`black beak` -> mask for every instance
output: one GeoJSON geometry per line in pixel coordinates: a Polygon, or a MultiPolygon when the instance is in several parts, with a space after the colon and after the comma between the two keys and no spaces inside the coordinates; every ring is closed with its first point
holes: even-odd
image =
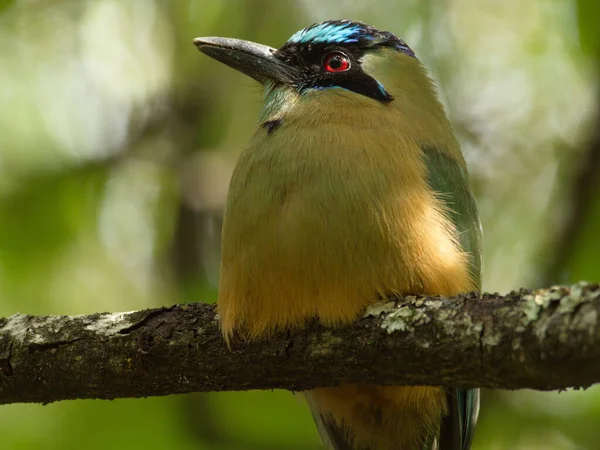
{"type": "Polygon", "coordinates": [[[264,84],[267,81],[272,80],[287,84],[293,84],[295,69],[276,57],[276,49],[263,45],[247,41],[235,39],[218,37],[202,37],[200,38],[195,38],[193,42],[201,52],[247,75],[264,84]]]}

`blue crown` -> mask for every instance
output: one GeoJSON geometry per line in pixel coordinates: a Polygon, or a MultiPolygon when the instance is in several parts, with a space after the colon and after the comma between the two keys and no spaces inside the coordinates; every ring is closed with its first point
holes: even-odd
{"type": "Polygon", "coordinates": [[[345,45],[349,44],[364,48],[372,48],[380,46],[385,46],[392,47],[410,56],[415,57],[414,53],[403,40],[399,39],[392,33],[379,30],[372,26],[358,22],[353,22],[349,20],[332,20],[314,24],[299,31],[292,35],[284,45],[282,49],[293,46],[300,46],[316,44],[332,44],[345,45]]]}
{"type": "Polygon", "coordinates": [[[365,30],[365,25],[349,21],[348,19],[341,21],[328,21],[312,25],[297,32],[288,39],[287,43],[297,44],[314,43],[336,43],[340,44],[351,43],[356,43],[359,39],[365,30]]]}

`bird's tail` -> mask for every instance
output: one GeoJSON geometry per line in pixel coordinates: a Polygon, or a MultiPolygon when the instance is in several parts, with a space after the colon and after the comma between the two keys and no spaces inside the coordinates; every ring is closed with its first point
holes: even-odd
{"type": "MultiPolygon", "coordinates": [[[[353,439],[348,428],[338,425],[330,415],[319,412],[314,400],[310,393],[307,393],[306,396],[315,424],[323,442],[329,450],[357,450],[353,443],[353,439]]],[[[371,450],[373,449],[364,448],[364,450],[371,450]]]]}
{"type": "Polygon", "coordinates": [[[329,450],[469,450],[476,420],[479,400],[477,390],[448,389],[421,387],[385,387],[354,385],[346,385],[336,388],[330,388],[307,392],[306,397],[320,435],[329,450]]]}

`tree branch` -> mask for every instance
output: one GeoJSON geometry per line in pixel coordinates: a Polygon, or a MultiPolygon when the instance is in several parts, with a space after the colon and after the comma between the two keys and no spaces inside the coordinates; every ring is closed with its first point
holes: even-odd
{"type": "Polygon", "coordinates": [[[510,389],[529,388],[545,390],[585,387],[600,381],[600,285],[581,284],[535,291],[523,290],[506,295],[473,293],[451,298],[409,296],[370,308],[363,318],[350,326],[328,329],[313,323],[295,331],[276,334],[267,341],[252,343],[234,342],[230,351],[221,339],[214,307],[202,303],[182,305],[124,313],[110,313],[75,316],[30,316],[18,314],[6,319],[0,318],[0,404],[23,402],[46,403],[65,399],[141,397],[192,392],[283,388],[298,391],[320,386],[333,386],[343,381],[406,385],[424,384],[431,385],[473,386],[510,389]]]}

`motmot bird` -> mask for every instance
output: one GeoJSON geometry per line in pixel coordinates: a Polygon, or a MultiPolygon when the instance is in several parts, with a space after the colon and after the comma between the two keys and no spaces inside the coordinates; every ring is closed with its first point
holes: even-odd
{"type": "MultiPolygon", "coordinates": [[[[241,40],[217,37],[195,38],[194,43],[201,52],[257,80],[265,89],[258,126],[237,162],[230,182],[222,231],[222,256],[217,307],[223,336],[229,343],[233,338],[257,340],[278,331],[299,327],[313,319],[332,327],[351,323],[380,298],[411,293],[449,296],[480,288],[481,227],[464,157],[428,74],[407,43],[392,34],[359,22],[336,20],[315,24],[296,33],[279,49],[241,40]]],[[[345,383],[338,386],[311,390],[305,393],[320,435],[328,448],[338,450],[469,450],[479,409],[479,390],[422,386],[380,386],[368,383],[345,383]]]]}

